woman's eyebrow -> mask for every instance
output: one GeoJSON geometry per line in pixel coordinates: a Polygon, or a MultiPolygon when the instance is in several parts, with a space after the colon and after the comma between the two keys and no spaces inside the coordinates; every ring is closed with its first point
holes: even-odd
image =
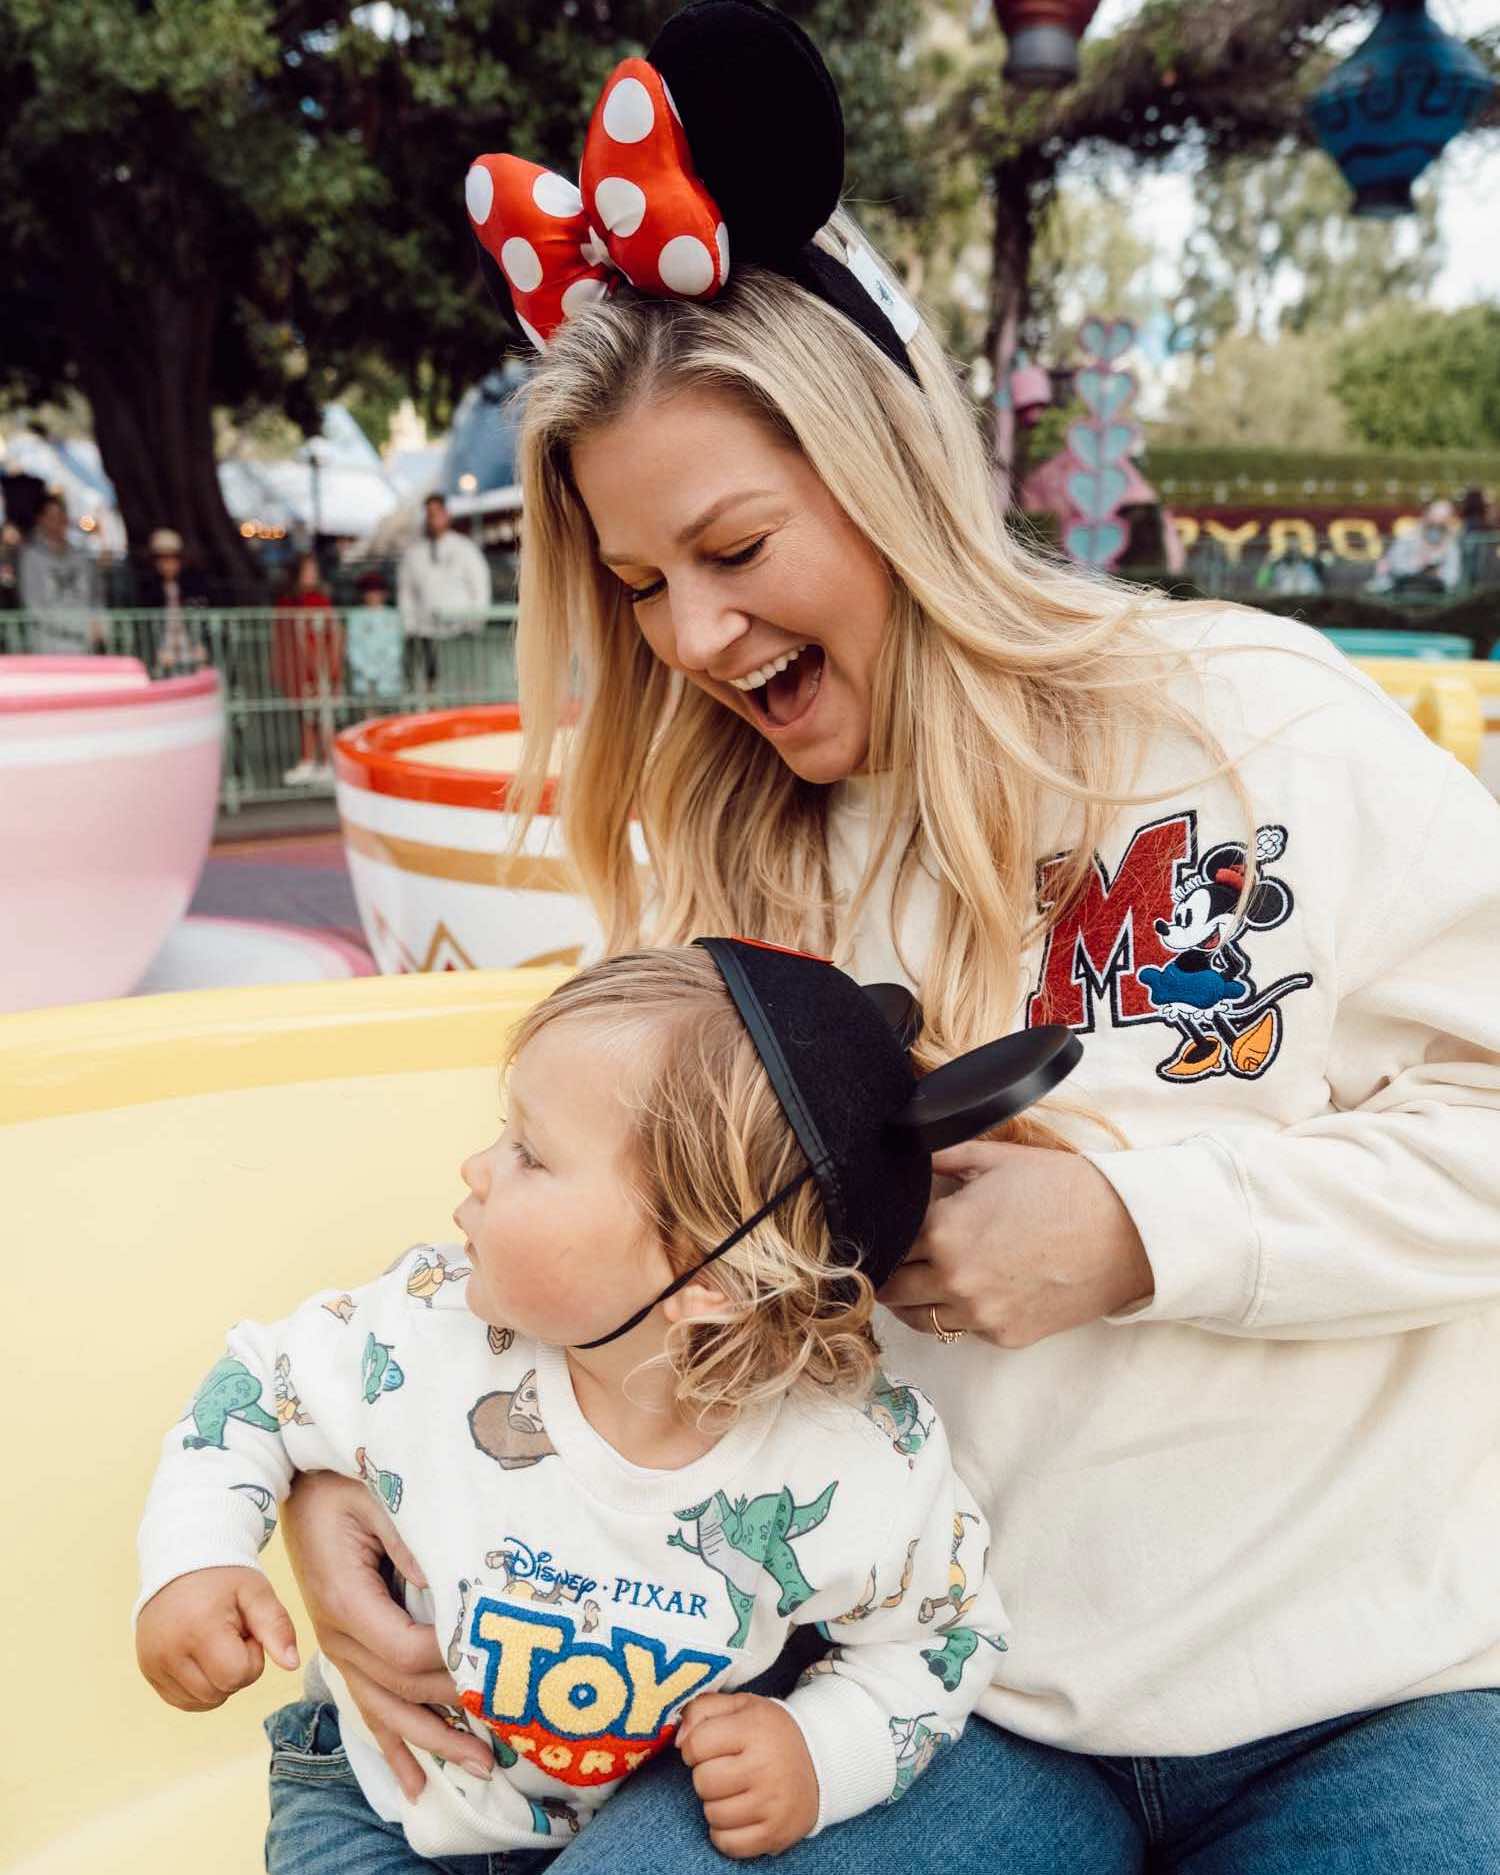
{"type": "MultiPolygon", "coordinates": [[[[686,547],[728,509],[750,499],[773,495],[776,491],[765,489],[754,489],[735,492],[716,501],[695,520],[679,532],[675,538],[675,545],[686,547]]],[[[623,564],[642,564],[640,557],[629,553],[608,553],[601,550],[599,557],[604,564],[612,566],[623,564]]]]}

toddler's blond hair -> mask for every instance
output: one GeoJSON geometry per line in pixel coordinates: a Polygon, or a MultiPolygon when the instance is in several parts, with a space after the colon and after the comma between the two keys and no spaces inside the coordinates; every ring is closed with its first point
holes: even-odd
{"type": "MultiPolygon", "coordinates": [[[[642,1213],[658,1233],[675,1276],[696,1264],[808,1164],[711,956],[700,947],[682,946],[621,954],[586,968],[527,1013],[508,1041],[507,1067],[532,1038],[557,1021],[582,1021],[617,1042],[621,1061],[619,1092],[631,1115],[630,1172],[642,1213]]],[[[676,1404],[699,1419],[728,1417],[797,1389],[822,1388],[849,1397],[866,1392],[880,1354],[870,1323],[875,1299],[868,1278],[837,1261],[819,1188],[810,1179],[705,1272],[724,1293],[722,1311],[673,1326],[666,1350],[677,1378],[676,1404]]]]}

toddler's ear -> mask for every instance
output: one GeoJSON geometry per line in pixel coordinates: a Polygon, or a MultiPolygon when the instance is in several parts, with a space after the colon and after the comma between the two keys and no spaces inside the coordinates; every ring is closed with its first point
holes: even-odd
{"type": "Polygon", "coordinates": [[[704,1272],[667,1299],[661,1305],[667,1321],[673,1325],[723,1311],[725,1300],[724,1291],[714,1282],[709,1272],[704,1272]]]}

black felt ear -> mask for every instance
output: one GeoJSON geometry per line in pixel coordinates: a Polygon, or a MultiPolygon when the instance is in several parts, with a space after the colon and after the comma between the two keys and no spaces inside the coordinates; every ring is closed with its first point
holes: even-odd
{"type": "Polygon", "coordinates": [[[961,1056],[923,1077],[910,1103],[888,1123],[899,1130],[916,1136],[930,1153],[969,1139],[1007,1120],[1042,1098],[1071,1072],[1083,1054],[1081,1043],[1065,1026],[1047,1025],[1008,1036],[961,1056]]]}
{"type": "Polygon", "coordinates": [[[826,223],[839,202],[844,174],[844,126],[837,90],[817,48],[797,24],[761,0],[694,0],[665,23],[646,55],[649,63],[663,76],[678,109],[696,168],[730,230],[731,260],[785,263],[826,223]]]}
{"type": "Polygon", "coordinates": [[[891,983],[861,985],[865,996],[876,1005],[904,1052],[912,1047],[920,1034],[923,1023],[922,1010],[915,997],[902,985],[891,983]]]}

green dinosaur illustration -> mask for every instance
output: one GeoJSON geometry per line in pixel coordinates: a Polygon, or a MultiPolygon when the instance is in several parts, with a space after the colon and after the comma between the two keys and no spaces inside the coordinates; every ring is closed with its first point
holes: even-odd
{"type": "Polygon", "coordinates": [[[258,1404],[263,1391],[262,1384],[238,1358],[226,1356],[215,1363],[200,1385],[188,1411],[197,1431],[184,1437],[184,1449],[227,1449],[224,1434],[229,1419],[238,1419],[253,1427],[270,1432],[279,1431],[279,1421],[258,1404]]]}
{"type": "Polygon", "coordinates": [[[952,1742],[951,1734],[926,1725],[923,1721],[936,1715],[929,1711],[914,1718],[892,1718],[889,1722],[897,1758],[897,1778],[887,1803],[893,1803],[899,1800],[931,1762],[939,1749],[952,1742]]]}
{"type": "Polygon", "coordinates": [[[895,1450],[913,1463],[930,1435],[933,1423],[931,1418],[924,1424],[921,1413],[924,1397],[910,1386],[890,1380],[883,1371],[876,1374],[863,1414],[890,1440],[895,1450]]]}
{"type": "Polygon", "coordinates": [[[771,1576],[781,1591],[776,1612],[785,1618],[815,1594],[790,1546],[792,1540],[821,1524],[828,1514],[838,1483],[832,1483],[809,1504],[797,1506],[788,1487],[750,1500],[740,1497],[732,1503],[721,1490],[698,1506],[675,1513],[681,1521],[697,1523],[697,1545],[675,1530],[668,1536],[668,1543],[698,1557],[723,1577],[737,1624],[728,1645],[741,1648],[748,1634],[762,1570],[771,1576]]]}
{"type": "Polygon", "coordinates": [[[1008,1651],[1004,1638],[981,1633],[966,1626],[956,1625],[940,1631],[944,1637],[944,1645],[922,1651],[922,1657],[928,1664],[929,1669],[950,1693],[957,1691],[967,1663],[983,1641],[999,1652],[1008,1651]]]}

